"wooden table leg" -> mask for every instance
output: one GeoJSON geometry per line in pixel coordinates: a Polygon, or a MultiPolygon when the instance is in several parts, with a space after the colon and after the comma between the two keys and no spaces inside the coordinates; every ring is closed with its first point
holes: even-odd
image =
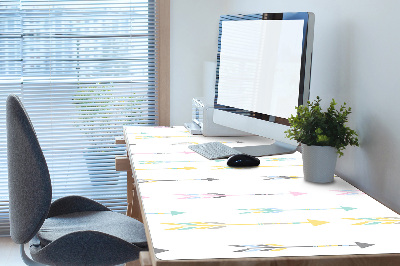
{"type": "Polygon", "coordinates": [[[152,266],[152,264],[149,252],[147,251],[141,251],[139,255],[139,259],[131,262],[126,263],[125,266],[152,266]]]}
{"type": "Polygon", "coordinates": [[[132,171],[129,171],[128,169],[127,174],[127,210],[126,215],[130,217],[134,217],[132,216],[133,212],[133,200],[134,190],[133,186],[134,186],[133,182],[132,171]]]}
{"type": "Polygon", "coordinates": [[[142,264],[141,264],[139,259],[137,260],[125,263],[124,266],[142,266],[142,264]]]}
{"type": "Polygon", "coordinates": [[[115,166],[117,171],[126,171],[127,173],[127,210],[126,215],[133,218],[139,220],[140,222],[144,222],[143,221],[141,214],[138,196],[138,194],[136,191],[132,169],[131,164],[130,166],[129,158],[126,156],[117,156],[115,159],[115,166]]]}
{"type": "Polygon", "coordinates": [[[140,265],[143,266],[152,266],[152,264],[149,252],[147,251],[142,251],[141,253],[140,251],[139,257],[140,265]]]}
{"type": "MultiPolygon", "coordinates": [[[[139,204],[138,194],[137,194],[131,166],[129,160],[128,156],[117,156],[115,160],[115,167],[117,171],[127,171],[127,210],[126,215],[142,222],[143,221],[139,204]]],[[[125,266],[151,266],[151,261],[147,259],[147,255],[143,260],[143,255],[140,255],[140,259],[126,263],[125,266]]],[[[116,138],[116,144],[125,144],[123,137],[119,137],[121,138],[116,138]]]]}
{"type": "MultiPolygon", "coordinates": [[[[134,181],[133,174],[132,176],[132,171],[127,171],[128,178],[127,179],[130,184],[131,188],[131,192],[130,194],[132,198],[131,201],[127,201],[131,204],[130,213],[130,215],[129,216],[143,223],[143,219],[141,213],[140,207],[139,203],[140,204],[139,200],[138,195],[134,181]]],[[[129,209],[129,203],[128,204],[128,211],[129,209]]]]}

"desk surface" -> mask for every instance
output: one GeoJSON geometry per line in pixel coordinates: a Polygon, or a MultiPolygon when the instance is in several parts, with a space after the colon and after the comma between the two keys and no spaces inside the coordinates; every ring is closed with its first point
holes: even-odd
{"type": "Polygon", "coordinates": [[[231,168],[226,166],[226,159],[210,161],[187,148],[188,145],[212,141],[221,141],[230,146],[253,145],[261,140],[257,137],[233,137],[215,138],[191,135],[182,127],[167,128],[157,127],[125,127],[124,134],[127,142],[131,164],[134,169],[145,215],[145,222],[156,258],[161,261],[224,258],[262,258],[295,256],[400,253],[400,247],[393,235],[400,233],[400,216],[386,207],[338,177],[331,184],[314,184],[303,181],[301,153],[269,157],[262,157],[260,166],[251,168],[231,168]]]}

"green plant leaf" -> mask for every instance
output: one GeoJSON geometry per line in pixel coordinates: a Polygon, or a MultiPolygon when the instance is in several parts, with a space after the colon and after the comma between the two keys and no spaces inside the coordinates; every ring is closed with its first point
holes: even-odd
{"type": "Polygon", "coordinates": [[[321,100],[319,96],[312,102],[308,101],[308,106],[302,106],[296,107],[297,115],[293,115],[288,119],[290,124],[290,129],[285,131],[286,137],[307,145],[322,146],[331,146],[336,148],[340,158],[343,154],[343,151],[347,145],[355,146],[359,146],[358,137],[356,132],[345,125],[348,120],[348,115],[351,114],[351,108],[345,103],[340,106],[339,110],[336,109],[337,102],[333,99],[325,112],[322,109],[320,105],[321,100]]]}

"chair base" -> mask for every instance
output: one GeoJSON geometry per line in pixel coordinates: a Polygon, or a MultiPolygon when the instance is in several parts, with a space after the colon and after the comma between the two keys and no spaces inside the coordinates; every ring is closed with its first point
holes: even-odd
{"type": "Polygon", "coordinates": [[[24,247],[25,246],[24,244],[20,244],[20,253],[23,261],[26,265],[35,266],[45,266],[45,264],[42,264],[34,261],[26,255],[24,247]]]}

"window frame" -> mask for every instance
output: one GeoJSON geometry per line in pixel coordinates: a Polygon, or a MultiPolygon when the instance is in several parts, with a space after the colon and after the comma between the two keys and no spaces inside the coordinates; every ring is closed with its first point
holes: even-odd
{"type": "Polygon", "coordinates": [[[156,6],[158,9],[156,13],[159,21],[159,31],[157,35],[158,41],[159,56],[158,59],[158,84],[157,89],[158,93],[159,125],[162,126],[170,126],[170,0],[156,0],[156,6]]]}

